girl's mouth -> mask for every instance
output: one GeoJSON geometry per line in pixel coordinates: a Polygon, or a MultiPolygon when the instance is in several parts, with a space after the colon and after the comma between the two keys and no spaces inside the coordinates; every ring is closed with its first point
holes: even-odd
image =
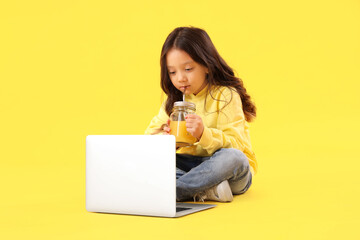
{"type": "Polygon", "coordinates": [[[189,86],[188,84],[188,86],[184,86],[180,87],[180,89],[184,94],[189,86]]]}

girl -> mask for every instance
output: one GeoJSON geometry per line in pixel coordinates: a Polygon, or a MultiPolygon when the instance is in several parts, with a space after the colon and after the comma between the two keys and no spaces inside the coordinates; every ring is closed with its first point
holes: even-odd
{"type": "Polygon", "coordinates": [[[153,118],[144,134],[170,134],[169,119],[174,102],[181,101],[185,93],[185,101],[196,103],[196,114],[187,114],[186,119],[186,127],[188,132],[197,139],[196,143],[189,147],[181,147],[177,149],[176,160],[177,173],[176,173],[177,201],[184,201],[192,198],[196,201],[212,200],[214,201],[229,202],[233,201],[233,194],[242,194],[248,190],[252,181],[252,177],[257,169],[257,161],[251,147],[248,124],[256,115],[256,108],[248,95],[241,79],[235,77],[233,71],[220,56],[207,33],[201,29],[193,27],[180,27],[173,30],[166,39],[162,49],[160,62],[161,66],[161,86],[167,97],[159,111],[158,115],[153,118]]]}

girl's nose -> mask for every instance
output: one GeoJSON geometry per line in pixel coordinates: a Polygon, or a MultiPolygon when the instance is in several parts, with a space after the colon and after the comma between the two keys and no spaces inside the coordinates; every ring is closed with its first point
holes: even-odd
{"type": "Polygon", "coordinates": [[[186,77],[185,74],[183,74],[179,73],[178,76],[178,82],[185,82],[186,81],[186,77]]]}

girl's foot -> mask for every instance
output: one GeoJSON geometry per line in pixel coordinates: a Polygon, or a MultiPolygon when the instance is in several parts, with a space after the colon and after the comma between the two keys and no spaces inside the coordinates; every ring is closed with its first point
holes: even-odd
{"type": "Polygon", "coordinates": [[[194,202],[199,201],[205,202],[203,201],[205,200],[215,201],[224,202],[231,202],[233,199],[233,197],[231,189],[227,180],[225,180],[219,184],[209,189],[202,193],[194,195],[194,202]]]}

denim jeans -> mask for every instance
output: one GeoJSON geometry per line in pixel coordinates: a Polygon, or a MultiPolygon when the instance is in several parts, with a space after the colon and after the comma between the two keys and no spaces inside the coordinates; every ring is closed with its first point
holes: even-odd
{"type": "Polygon", "coordinates": [[[249,163],[246,155],[239,150],[230,148],[224,148],[217,150],[211,157],[202,157],[185,154],[176,154],[176,181],[177,201],[183,201],[192,199],[197,193],[200,193],[220,183],[225,180],[228,180],[229,184],[234,195],[241,194],[247,191],[251,185],[252,181],[252,175],[250,171],[249,163]]]}

